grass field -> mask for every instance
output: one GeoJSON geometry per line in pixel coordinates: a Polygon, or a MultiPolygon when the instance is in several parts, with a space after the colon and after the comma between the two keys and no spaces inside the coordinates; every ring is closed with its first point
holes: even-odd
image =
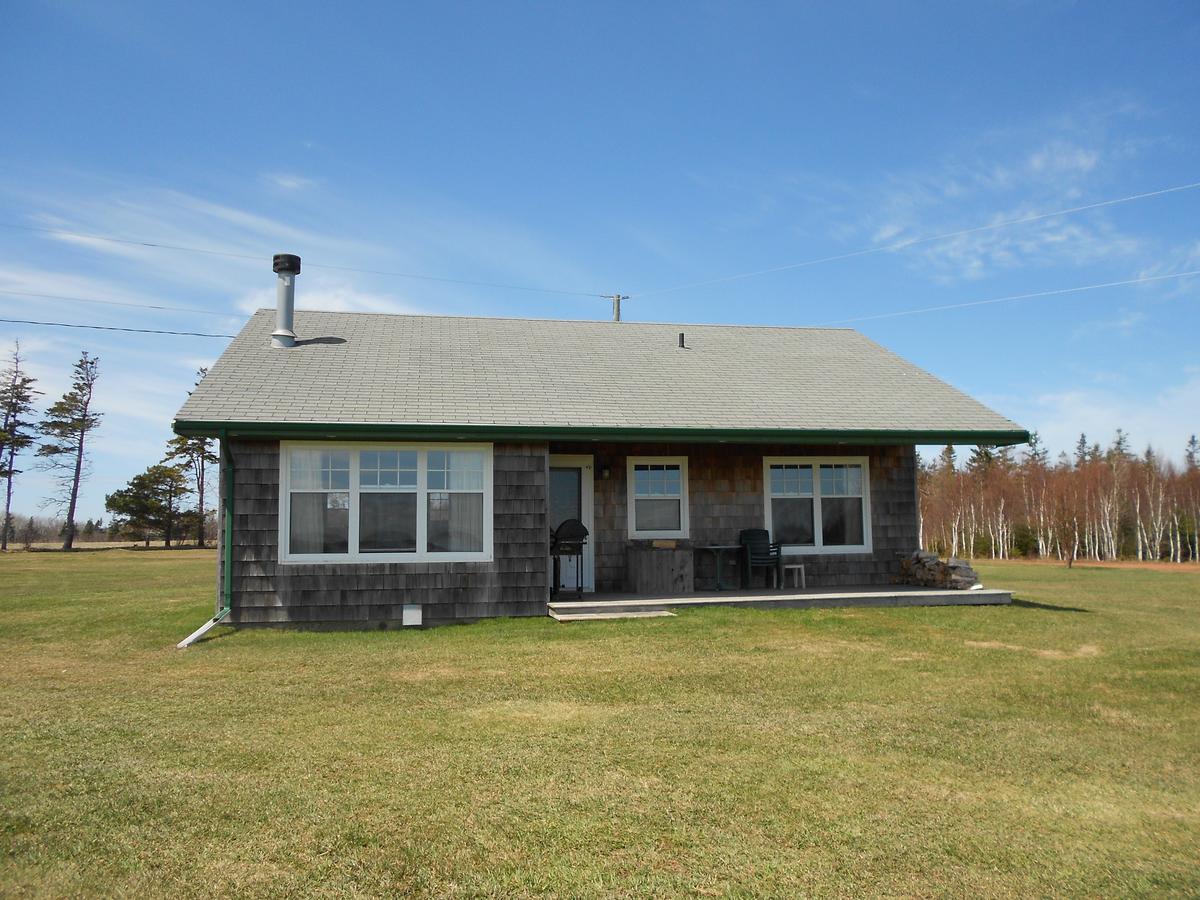
{"type": "Polygon", "coordinates": [[[211,613],[214,559],[210,552],[13,553],[0,559],[0,895],[355,896],[411,893],[442,896],[747,895],[1196,895],[1200,878],[1200,570],[1125,570],[1012,563],[980,566],[987,583],[1014,588],[1022,602],[1009,607],[797,611],[701,610],[670,619],[561,625],[548,619],[499,621],[424,631],[337,633],[219,630],[185,653],[171,647],[211,613]]]}

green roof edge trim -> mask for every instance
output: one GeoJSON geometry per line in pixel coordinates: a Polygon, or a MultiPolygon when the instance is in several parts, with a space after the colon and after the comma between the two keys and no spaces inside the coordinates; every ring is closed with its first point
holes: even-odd
{"type": "Polygon", "coordinates": [[[1029,442],[1029,432],[1021,429],[1001,430],[916,430],[750,429],[664,428],[419,424],[215,422],[176,419],[172,427],[176,434],[192,436],[218,436],[287,439],[323,439],[334,438],[440,440],[606,440],[626,442],[641,441],[774,443],[850,443],[868,445],[901,444],[977,444],[1003,446],[1029,442]]]}

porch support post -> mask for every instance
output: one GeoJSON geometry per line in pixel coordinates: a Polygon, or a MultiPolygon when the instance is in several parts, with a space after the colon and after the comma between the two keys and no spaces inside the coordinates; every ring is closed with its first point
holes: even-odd
{"type": "Polygon", "coordinates": [[[220,442],[220,456],[224,473],[223,532],[223,557],[221,598],[217,612],[218,618],[229,613],[231,609],[232,596],[233,538],[235,483],[234,468],[232,455],[227,434],[223,432],[220,442]]]}

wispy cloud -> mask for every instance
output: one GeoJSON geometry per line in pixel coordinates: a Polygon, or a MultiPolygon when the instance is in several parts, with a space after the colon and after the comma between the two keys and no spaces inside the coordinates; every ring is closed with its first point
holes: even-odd
{"type": "MultiPolygon", "coordinates": [[[[875,243],[893,243],[1022,219],[1078,204],[1105,163],[1104,149],[1056,136],[1003,161],[979,157],[971,161],[955,159],[929,171],[893,177],[876,209],[865,217],[858,231],[875,243]]],[[[896,251],[911,269],[940,283],[980,280],[990,275],[1019,268],[1044,268],[1057,265],[1078,267],[1115,259],[1134,259],[1145,249],[1140,239],[1117,228],[1102,211],[1082,215],[1058,217],[958,235],[896,251]]]]}
{"type": "MultiPolygon", "coordinates": [[[[343,312],[418,313],[427,311],[417,305],[396,297],[359,290],[345,285],[323,283],[319,276],[314,280],[305,281],[303,290],[297,290],[297,308],[343,312]]],[[[238,309],[248,315],[261,308],[274,308],[276,301],[274,289],[264,288],[244,293],[237,301],[238,309]]]]}
{"type": "Polygon", "coordinates": [[[1101,385],[1044,393],[1035,397],[1025,410],[1019,411],[1020,421],[1037,430],[1048,445],[1056,450],[1068,450],[1081,433],[1086,433],[1090,439],[1107,441],[1118,426],[1130,434],[1139,447],[1149,444],[1169,458],[1180,460],[1189,427],[1186,423],[1200,421],[1200,371],[1194,369],[1180,372],[1174,382],[1157,390],[1132,391],[1101,385]]]}
{"type": "Polygon", "coordinates": [[[1142,310],[1125,310],[1113,318],[1099,319],[1081,324],[1073,330],[1071,336],[1073,340],[1090,339],[1100,334],[1113,333],[1123,336],[1127,336],[1131,334],[1140,326],[1148,322],[1148,315],[1142,310]]]}
{"type": "Polygon", "coordinates": [[[261,178],[267,185],[286,192],[297,191],[313,187],[317,183],[314,179],[287,172],[272,172],[263,174],[261,178]]]}

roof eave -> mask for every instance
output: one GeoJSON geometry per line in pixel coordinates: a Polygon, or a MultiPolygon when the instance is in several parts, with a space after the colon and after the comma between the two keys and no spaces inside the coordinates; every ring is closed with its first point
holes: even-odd
{"type": "Polygon", "coordinates": [[[704,428],[560,426],[539,426],[388,423],[303,423],[225,422],[176,419],[173,423],[175,433],[189,436],[262,438],[267,439],[450,440],[534,440],[711,443],[715,442],[884,445],[907,444],[944,444],[1006,446],[1029,442],[1029,432],[1018,428],[993,430],[963,429],[896,430],[892,429],[726,429],[704,428]]]}

